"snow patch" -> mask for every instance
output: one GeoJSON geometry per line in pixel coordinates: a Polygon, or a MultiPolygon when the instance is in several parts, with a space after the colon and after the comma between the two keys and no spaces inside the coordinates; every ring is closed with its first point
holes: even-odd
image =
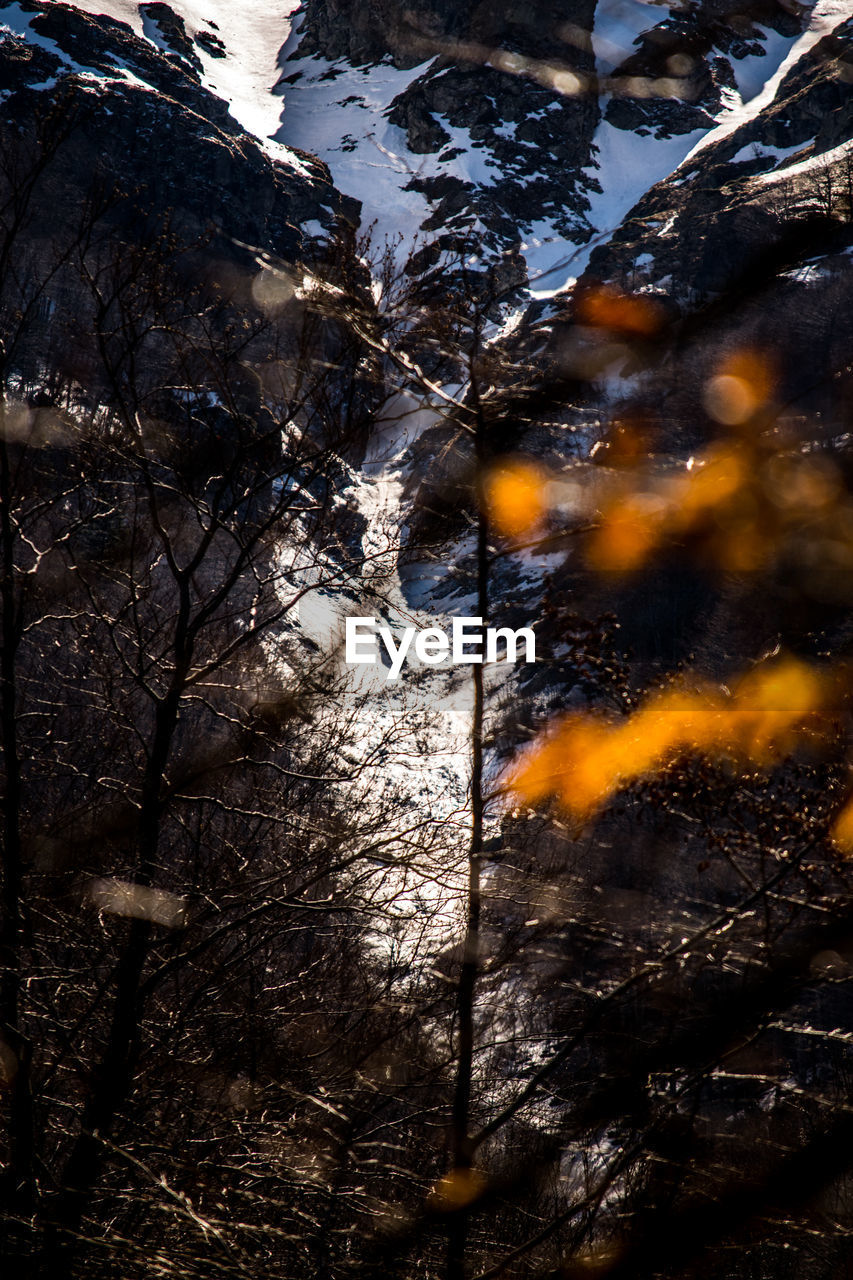
{"type": "Polygon", "coordinates": [[[436,113],[434,117],[440,125],[450,136],[450,141],[438,156],[438,163],[441,172],[451,173],[464,181],[484,186],[493,185],[502,175],[492,152],[473,140],[467,128],[452,125],[447,118],[436,113]],[[442,157],[457,149],[462,153],[454,157],[452,162],[442,161],[442,157]]]}
{"type": "Polygon", "coordinates": [[[853,151],[853,138],[826,152],[813,154],[800,161],[778,168],[767,174],[761,175],[755,180],[762,185],[770,184],[780,181],[803,176],[821,169],[829,167],[842,160],[853,151]]]}
{"type": "MultiPolygon", "coordinates": [[[[57,58],[68,73],[77,75],[81,80],[90,81],[95,89],[118,82],[128,83],[147,92],[155,92],[154,87],[142,79],[120,59],[116,59],[114,75],[79,62],[73,58],[54,41],[32,28],[32,22],[39,14],[33,11],[26,11],[16,3],[1,11],[0,32],[7,31],[24,39],[27,43],[43,49],[57,58]]],[[[29,87],[40,91],[52,89],[59,81],[52,77],[29,87]]]]}
{"type": "Polygon", "coordinates": [[[586,267],[593,249],[614,231],[645,192],[676,169],[690,149],[703,134],[702,130],[660,139],[651,135],[639,136],[635,132],[621,130],[602,118],[594,139],[598,154],[596,167],[592,172],[602,188],[600,193],[590,192],[588,196],[591,208],[587,215],[596,232],[589,242],[566,255],[566,243],[551,229],[549,241],[553,248],[548,262],[548,253],[542,252],[534,259],[539,272],[551,274],[551,286],[534,292],[533,297],[544,299],[568,288],[586,267]]]}
{"type": "Polygon", "coordinates": [[[780,64],[758,93],[747,103],[736,105],[722,116],[716,128],[709,131],[696,143],[686,158],[691,159],[708,146],[716,144],[759,115],[776,97],[782,83],[791,69],[825,36],[833,31],[840,23],[853,16],[853,3],[849,0],[818,0],[813,9],[808,29],[794,42],[780,64]]]}
{"type": "MultiPolygon", "coordinates": [[[[24,39],[29,43],[43,49],[59,59],[69,71],[82,72],[84,67],[72,59],[51,39],[45,37],[32,29],[31,24],[34,18],[40,15],[36,12],[23,10],[20,4],[14,3],[0,11],[0,32],[6,31],[24,39]]],[[[45,82],[35,88],[50,87],[49,82],[45,82]]]]}
{"type": "Polygon", "coordinates": [[[662,19],[659,5],[645,3],[641,0],[601,0],[596,6],[593,30],[591,34],[592,44],[596,59],[596,73],[603,76],[610,73],[636,50],[635,45],[642,33],[656,25],[662,19]]]}
{"type": "Polygon", "coordinates": [[[760,93],[768,79],[783,62],[798,36],[784,36],[771,28],[766,29],[756,24],[755,28],[764,52],[760,54],[752,54],[740,59],[734,58],[729,59],[735,78],[742,104],[748,103],[760,93]]]}
{"type": "Polygon", "coordinates": [[[752,141],[743,145],[727,163],[744,163],[753,160],[773,160],[777,161],[785,158],[792,153],[802,149],[803,143],[796,143],[786,148],[780,148],[758,141],[752,141]]]}
{"type": "MultiPolygon", "coordinates": [[[[431,209],[423,195],[406,189],[413,178],[425,170],[425,162],[408,151],[405,134],[384,117],[394,98],[423,73],[429,63],[401,72],[388,63],[360,69],[318,57],[291,62],[287,59],[298,48],[299,32],[295,28],[281,56],[285,77],[277,92],[283,95],[283,114],[276,138],[281,142],[310,151],[325,161],[339,190],[363,203],[365,225],[375,222],[374,235],[380,246],[385,240],[393,245],[402,237],[407,255],[431,209]],[[291,88],[288,83],[290,75],[298,75],[298,83],[291,88]]],[[[275,99],[282,108],[282,96],[275,99]]]]}

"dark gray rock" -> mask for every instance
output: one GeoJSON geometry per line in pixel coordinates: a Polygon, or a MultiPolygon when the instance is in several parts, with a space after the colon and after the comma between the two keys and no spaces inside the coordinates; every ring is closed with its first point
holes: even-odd
{"type": "MultiPolygon", "coordinates": [[[[0,55],[6,94],[0,109],[0,130],[14,128],[53,108],[58,95],[74,128],[57,159],[54,186],[66,190],[65,205],[77,191],[81,204],[92,182],[132,195],[137,206],[169,211],[188,238],[208,236],[217,252],[232,252],[236,239],[290,260],[307,251],[299,224],[313,218],[332,229],[339,218],[353,216],[351,201],[346,209],[325,168],[315,157],[303,157],[310,176],[271,159],[237,124],[222,101],[204,89],[183,54],[174,60],[160,54],[123,24],[56,5],[32,3],[32,29],[38,38],[55,44],[56,52],[11,36],[0,43],[0,55]],[[156,91],[150,93],[122,75],[126,67],[156,91]],[[108,99],[89,76],[79,74],[78,69],[100,73],[108,99]],[[34,86],[54,80],[59,84],[48,94],[34,86]]],[[[159,23],[170,23],[168,6],[151,6],[159,23]]],[[[56,210],[45,210],[45,218],[55,218],[56,210]]]]}
{"type": "Polygon", "coordinates": [[[184,20],[167,4],[159,1],[142,4],[139,9],[145,17],[155,24],[164,43],[180,63],[197,72],[201,72],[202,64],[187,33],[184,20]]]}

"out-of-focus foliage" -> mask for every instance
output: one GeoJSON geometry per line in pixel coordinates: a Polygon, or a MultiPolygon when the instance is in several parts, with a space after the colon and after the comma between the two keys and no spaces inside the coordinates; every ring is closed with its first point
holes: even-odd
{"type": "Polygon", "coordinates": [[[588,819],[619,789],[635,780],[662,770],[686,753],[697,752],[714,759],[729,760],[743,771],[765,770],[803,743],[814,746],[839,712],[843,683],[790,658],[756,668],[737,681],[730,691],[699,683],[672,686],[649,696],[640,709],[621,721],[578,715],[563,720],[538,743],[534,743],[509,777],[508,786],[526,802],[535,803],[551,795],[575,818],[588,819]]]}

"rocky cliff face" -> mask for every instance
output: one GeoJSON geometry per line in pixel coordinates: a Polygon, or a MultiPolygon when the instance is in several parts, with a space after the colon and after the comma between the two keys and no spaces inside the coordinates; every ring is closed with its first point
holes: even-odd
{"type": "Polygon", "coordinates": [[[49,219],[73,210],[76,193],[82,205],[91,183],[134,194],[136,203],[157,215],[169,210],[187,237],[210,236],[213,253],[239,253],[239,242],[293,261],[310,255],[311,232],[330,235],[341,217],[356,218],[356,207],[337,192],[324,165],[313,156],[264,147],[237,123],[224,101],[202,86],[197,48],[188,38],[183,20],[166,3],[139,6],[153,36],[145,40],[115,18],[84,13],[65,5],[4,2],[0,6],[0,58],[4,87],[0,109],[0,126],[8,138],[52,110],[58,111],[57,124],[71,125],[52,183],[58,201],[35,215],[49,219]]]}
{"type": "Polygon", "coordinates": [[[849,89],[853,78],[853,18],[832,26],[783,71],[764,101],[731,113],[712,129],[675,172],[647,193],[609,243],[593,254],[589,270],[598,275],[656,287],[682,302],[703,299],[730,286],[757,246],[771,244],[794,219],[806,211],[818,212],[842,222],[849,218],[847,183],[848,148],[853,132],[853,103],[849,89]]]}
{"type": "MultiPolygon", "coordinates": [[[[573,242],[584,242],[590,235],[588,190],[596,184],[586,172],[592,162],[591,147],[600,112],[594,95],[563,93],[560,87],[582,85],[594,76],[595,62],[589,36],[595,8],[590,1],[574,5],[568,22],[565,6],[550,2],[527,5],[433,4],[412,9],[395,4],[341,6],[324,2],[308,5],[285,50],[281,86],[285,102],[281,139],[308,139],[318,109],[337,116],[340,132],[328,140],[326,154],[340,158],[338,181],[369,195],[371,182],[394,187],[394,204],[405,206],[404,218],[371,201],[379,217],[378,238],[420,235],[422,252],[414,266],[419,272],[455,256],[481,254],[497,262],[506,255],[505,286],[523,279],[522,229],[550,217],[557,232],[573,242]]],[[[324,150],[324,138],[315,132],[315,142],[324,150]]]]}
{"type": "MultiPolygon", "coordinates": [[[[607,415],[614,416],[638,403],[665,405],[669,444],[689,450],[713,428],[695,395],[726,352],[742,344],[773,354],[779,400],[798,421],[822,413],[824,423],[837,416],[838,394],[846,379],[847,352],[853,332],[850,325],[850,255],[853,239],[851,82],[853,78],[853,23],[846,6],[826,5],[759,96],[723,116],[676,169],[641,198],[609,241],[593,250],[582,286],[599,280],[655,300],[672,319],[666,358],[644,377],[612,378],[607,387],[607,415]]],[[[569,350],[575,319],[571,306],[555,319],[552,351],[569,350]]]]}
{"type": "MultiPolygon", "coordinates": [[[[336,189],[323,162],[248,133],[203,80],[204,63],[221,59],[224,47],[213,30],[190,34],[182,16],[164,3],[127,7],[127,17],[143,25],[139,31],[114,16],[83,12],[70,5],[0,2],[0,147],[4,168],[4,233],[13,234],[19,271],[17,295],[4,297],[3,308],[24,313],[37,295],[38,317],[8,356],[20,386],[42,396],[58,385],[73,385],[84,403],[96,404],[109,389],[91,384],[95,341],[94,286],[85,274],[113,271],[131,278],[146,244],[153,260],[159,253],[182,278],[188,299],[211,308],[223,339],[236,322],[246,331],[244,364],[231,375],[232,406],[258,418],[266,392],[257,370],[284,351],[297,360],[300,326],[294,314],[278,323],[296,295],[304,271],[315,269],[366,288],[367,280],[350,247],[359,206],[336,189]]],[[[330,320],[312,341],[323,347],[330,366],[340,357],[354,412],[360,393],[341,330],[330,320]]],[[[185,418],[189,410],[177,387],[169,405],[158,392],[157,411],[165,420],[185,418]]],[[[205,396],[200,390],[193,407],[198,413],[205,396]]]]}
{"type": "Polygon", "coordinates": [[[433,4],[415,9],[396,3],[338,5],[334,0],[308,0],[285,49],[281,87],[286,102],[280,138],[314,146],[329,160],[340,186],[357,188],[378,219],[378,236],[421,233],[429,248],[413,265],[419,270],[461,251],[508,258],[515,266],[506,279],[519,280],[524,270],[540,289],[553,289],[584,266],[591,244],[614,230],[631,206],[656,179],[666,177],[722,112],[757,92],[802,29],[807,15],[773,1],[739,10],[704,1],[664,15],[659,8],[626,0],[525,5],[433,4]],[[338,129],[329,133],[316,119],[321,112],[336,118],[338,129]],[[370,200],[370,193],[392,188],[392,198],[370,200]]]}
{"type": "MultiPolygon", "coordinates": [[[[583,454],[613,418],[650,406],[665,419],[662,448],[689,452],[712,428],[694,396],[723,348],[744,338],[777,351],[786,397],[806,397],[799,412],[820,411],[848,344],[851,14],[845,0],[821,0],[811,8],[768,0],[742,7],[705,0],[669,11],[634,0],[546,0],[528,5],[429,2],[416,8],[387,0],[310,0],[284,20],[249,10],[240,23],[216,0],[205,18],[182,5],[86,0],[83,12],[63,4],[7,3],[0,8],[9,33],[1,45],[7,85],[2,106],[7,125],[31,119],[59,95],[76,122],[53,187],[52,216],[61,188],[77,189],[87,173],[143,196],[151,210],[172,209],[185,234],[208,237],[213,252],[256,271],[263,254],[288,263],[320,254],[342,220],[360,218],[434,307],[454,272],[482,281],[498,348],[523,382],[545,370],[547,408],[508,416],[505,439],[551,456],[583,454]],[[654,299],[668,317],[664,349],[617,364],[598,361],[575,305],[574,277],[586,288],[595,280],[654,299]],[[251,76],[262,49],[266,82],[251,76]],[[529,282],[537,298],[519,312],[529,282]]],[[[409,492],[423,511],[458,512],[469,499],[470,458],[451,428],[441,427],[410,443],[409,492]]]]}

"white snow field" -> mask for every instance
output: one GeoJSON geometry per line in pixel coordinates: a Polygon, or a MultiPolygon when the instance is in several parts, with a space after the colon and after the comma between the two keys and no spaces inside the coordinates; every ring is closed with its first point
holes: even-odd
{"type": "MultiPolygon", "coordinates": [[[[296,85],[283,84],[283,96],[276,97],[282,121],[276,136],[279,141],[314,153],[328,165],[337,188],[362,202],[362,225],[374,225],[374,240],[380,247],[387,241],[394,246],[400,237],[406,257],[431,209],[424,195],[404,189],[416,174],[436,172],[435,157],[414,156],[408,151],[404,132],[387,121],[386,114],[394,99],[427,69],[429,62],[409,70],[397,70],[391,63],[359,68],[318,57],[300,62],[301,78],[296,85]]],[[[298,44],[298,19],[281,57],[285,60],[298,44]]],[[[282,74],[288,75],[288,64],[283,61],[282,74]]]]}

